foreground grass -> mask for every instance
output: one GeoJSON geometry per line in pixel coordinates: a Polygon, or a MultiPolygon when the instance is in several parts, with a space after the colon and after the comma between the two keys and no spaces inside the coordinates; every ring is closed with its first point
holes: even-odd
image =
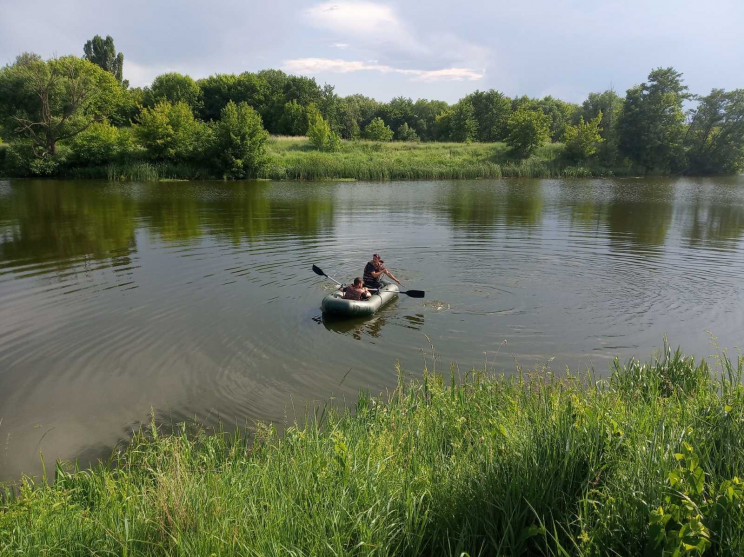
{"type": "Polygon", "coordinates": [[[6,490],[5,503],[0,503],[0,554],[364,555],[520,555],[628,555],[705,552],[717,555],[739,555],[744,549],[744,491],[738,478],[744,471],[744,390],[740,384],[743,360],[721,359],[716,380],[707,364],[666,350],[662,357],[645,364],[635,361],[616,366],[610,380],[598,382],[546,373],[523,374],[507,378],[472,371],[464,382],[426,372],[421,380],[400,384],[388,398],[360,396],[355,412],[332,411],[278,434],[272,427],[262,427],[249,439],[239,435],[142,432],[109,465],[75,473],[58,472],[54,485],[25,483],[17,494],[6,490]]]}

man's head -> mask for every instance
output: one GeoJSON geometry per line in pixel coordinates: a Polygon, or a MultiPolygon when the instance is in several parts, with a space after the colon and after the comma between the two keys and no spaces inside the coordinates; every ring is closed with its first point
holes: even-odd
{"type": "Polygon", "coordinates": [[[378,265],[382,262],[380,255],[378,253],[374,253],[376,254],[373,254],[372,259],[373,264],[378,265]]]}
{"type": "Polygon", "coordinates": [[[361,277],[358,277],[354,279],[353,285],[356,287],[361,287],[363,281],[361,277]]]}

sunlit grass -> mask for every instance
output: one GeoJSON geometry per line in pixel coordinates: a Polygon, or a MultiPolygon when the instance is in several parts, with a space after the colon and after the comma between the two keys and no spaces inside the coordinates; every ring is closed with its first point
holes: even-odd
{"type": "Polygon", "coordinates": [[[741,554],[744,531],[744,492],[737,478],[744,472],[744,390],[741,384],[743,360],[722,357],[715,369],[669,349],[650,362],[617,363],[609,380],[539,370],[507,377],[475,370],[462,377],[425,371],[419,380],[407,381],[400,372],[398,387],[386,397],[360,396],[354,411],[322,409],[280,434],[271,426],[259,426],[254,434],[189,432],[185,425],[166,436],[155,428],[137,433],[125,451],[94,470],[70,473],[59,470],[53,486],[26,480],[18,494],[7,492],[0,508],[0,554],[363,555],[521,555],[628,555],[655,554],[684,543],[722,555],[741,554]]]}

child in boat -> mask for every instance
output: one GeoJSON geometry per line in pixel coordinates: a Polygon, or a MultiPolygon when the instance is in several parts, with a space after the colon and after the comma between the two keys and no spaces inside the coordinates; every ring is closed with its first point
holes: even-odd
{"type": "Polygon", "coordinates": [[[345,287],[344,290],[344,298],[354,300],[362,300],[367,299],[371,297],[371,293],[367,288],[363,286],[363,282],[361,276],[354,279],[353,284],[345,287]]]}

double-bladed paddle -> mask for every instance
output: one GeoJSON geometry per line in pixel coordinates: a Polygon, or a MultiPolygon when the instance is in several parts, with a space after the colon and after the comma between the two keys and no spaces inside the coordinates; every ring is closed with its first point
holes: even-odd
{"type": "MultiPolygon", "coordinates": [[[[425,298],[425,291],[419,290],[408,290],[406,291],[399,291],[399,294],[405,294],[413,298],[425,298]]],[[[334,282],[340,286],[342,286],[342,284],[326,274],[318,267],[313,264],[312,269],[316,274],[320,276],[324,276],[334,282]]],[[[371,291],[375,291],[377,289],[370,289],[371,291]]]]}

